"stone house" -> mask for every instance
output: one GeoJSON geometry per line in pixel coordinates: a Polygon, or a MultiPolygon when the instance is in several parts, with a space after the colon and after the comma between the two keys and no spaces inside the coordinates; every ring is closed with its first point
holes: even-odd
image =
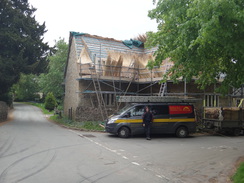
{"type": "MultiPolygon", "coordinates": [[[[203,91],[198,88],[194,81],[187,83],[181,80],[178,84],[174,84],[171,80],[164,83],[160,83],[162,76],[173,64],[169,59],[164,60],[161,66],[150,70],[146,66],[149,60],[154,59],[153,54],[157,48],[148,49],[144,48],[143,43],[134,40],[126,41],[121,41],[110,38],[106,38],[88,34],[74,32],[70,32],[68,57],[65,70],[64,79],[65,90],[64,103],[64,115],[79,121],[94,120],[105,120],[109,114],[125,105],[117,100],[122,96],[162,96],[167,97],[171,96],[187,98],[196,98],[197,107],[208,106],[223,106],[230,105],[233,96],[226,97],[221,97],[221,95],[214,92],[215,85],[210,86],[203,91]]],[[[239,95],[234,96],[238,98],[239,95]]],[[[243,87],[242,94],[243,96],[243,87]]]]}

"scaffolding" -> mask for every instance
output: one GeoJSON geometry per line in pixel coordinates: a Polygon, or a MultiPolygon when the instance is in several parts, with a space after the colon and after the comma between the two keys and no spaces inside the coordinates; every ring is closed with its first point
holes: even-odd
{"type": "MultiPolygon", "coordinates": [[[[92,104],[94,97],[97,101],[97,107],[100,110],[103,120],[108,117],[107,109],[111,106],[108,107],[107,94],[115,98],[113,100],[115,109],[119,109],[121,102],[147,102],[154,101],[158,102],[171,101],[176,101],[172,97],[178,97],[182,101],[191,98],[189,97],[201,98],[203,106],[205,106],[205,104],[218,105],[219,99],[219,95],[213,91],[198,91],[192,90],[189,93],[189,88],[192,85],[187,85],[185,80],[180,79],[181,89],[177,90],[172,89],[172,81],[168,80],[169,81],[162,82],[163,75],[167,73],[174,64],[169,58],[165,59],[159,67],[155,67],[150,70],[146,67],[149,60],[154,60],[154,54],[157,49],[156,47],[151,49],[141,48],[127,48],[121,41],[117,41],[113,39],[83,34],[75,37],[75,42],[76,56],[74,58],[80,69],[78,81],[80,82],[79,91],[76,93],[88,94],[92,104]]],[[[234,97],[238,100],[239,95],[243,97],[244,85],[240,88],[233,89],[233,92],[229,94],[230,97],[234,97]]]]}
{"type": "MultiPolygon", "coordinates": [[[[108,117],[106,101],[104,101],[103,94],[113,94],[114,98],[115,105],[115,110],[119,109],[121,103],[126,102],[198,102],[202,103],[202,106],[206,106],[212,104],[217,107],[220,95],[213,92],[211,93],[204,92],[194,93],[187,92],[187,88],[186,81],[182,80],[182,91],[178,93],[168,92],[168,83],[172,81],[161,82],[163,74],[167,72],[156,67],[151,70],[144,68],[137,68],[131,63],[128,67],[124,66],[120,66],[100,64],[89,63],[85,64],[81,64],[80,76],[79,80],[86,80],[91,82],[89,86],[93,85],[93,89],[86,89],[81,93],[95,94],[98,102],[98,107],[101,112],[102,118],[105,119],[108,117]],[[207,99],[206,96],[210,96],[207,99]]],[[[238,91],[240,94],[240,88],[238,91]]]]}
{"type": "MultiPolygon", "coordinates": [[[[91,67],[94,73],[96,71],[96,77],[99,81],[102,84],[112,88],[113,89],[108,91],[102,90],[101,92],[113,93],[121,95],[140,95],[140,92],[149,88],[155,85],[161,86],[157,92],[151,92],[147,93],[143,92],[143,95],[158,95],[163,96],[167,92],[166,88],[167,86],[166,82],[160,85],[162,78],[157,76],[159,72],[161,77],[163,75],[163,71],[153,70],[151,71],[146,68],[138,68],[122,66],[106,65],[94,64],[88,63],[90,64],[80,64],[80,75],[81,77],[77,80],[89,80],[94,81],[91,72],[91,67]],[[129,89],[131,85],[137,86],[137,88],[134,92],[130,92],[129,89]],[[138,88],[143,85],[147,85],[142,88],[138,88]]],[[[86,92],[88,91],[83,91],[86,92]]]]}
{"type": "Polygon", "coordinates": [[[97,98],[98,103],[98,107],[99,109],[103,120],[105,120],[108,116],[104,100],[103,95],[102,97],[100,82],[98,76],[99,76],[94,68],[90,68],[91,73],[91,77],[93,82],[94,87],[97,98]]]}
{"type": "MultiPolygon", "coordinates": [[[[145,68],[144,69],[140,68],[135,68],[133,61],[128,67],[124,66],[106,65],[90,63],[86,64],[80,64],[80,75],[81,77],[77,80],[85,80],[91,82],[87,86],[82,92],[84,94],[92,94],[96,96],[97,102],[97,109],[98,107],[104,121],[108,117],[107,108],[108,110],[107,101],[105,97],[106,94],[113,95],[114,107],[113,105],[114,110],[118,110],[121,105],[121,101],[117,100],[122,96],[123,97],[129,96],[127,95],[134,96],[145,95],[149,96],[154,95],[158,95],[158,91],[154,93],[149,89],[155,85],[161,86],[159,83],[162,78],[160,77],[154,77],[159,71],[154,75],[155,73],[145,68]]],[[[164,92],[167,90],[164,86],[164,92]]]]}

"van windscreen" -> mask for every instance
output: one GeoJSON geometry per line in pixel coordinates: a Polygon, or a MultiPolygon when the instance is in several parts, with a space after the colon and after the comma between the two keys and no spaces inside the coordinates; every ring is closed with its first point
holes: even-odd
{"type": "Polygon", "coordinates": [[[119,115],[134,105],[130,104],[127,104],[127,105],[123,107],[123,108],[116,112],[115,111],[115,115],[119,115]]]}
{"type": "Polygon", "coordinates": [[[169,108],[169,114],[191,114],[193,111],[193,109],[191,105],[170,105],[169,108]]]}

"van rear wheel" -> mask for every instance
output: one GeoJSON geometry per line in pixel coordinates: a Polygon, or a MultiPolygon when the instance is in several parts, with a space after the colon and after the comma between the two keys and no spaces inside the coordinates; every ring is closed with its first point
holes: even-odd
{"type": "Polygon", "coordinates": [[[118,132],[118,136],[122,138],[128,138],[130,134],[130,132],[129,128],[125,127],[121,127],[118,132]]]}
{"type": "Polygon", "coordinates": [[[184,138],[188,136],[188,131],[186,127],[180,127],[178,128],[177,128],[176,132],[176,136],[180,138],[184,138]]]}

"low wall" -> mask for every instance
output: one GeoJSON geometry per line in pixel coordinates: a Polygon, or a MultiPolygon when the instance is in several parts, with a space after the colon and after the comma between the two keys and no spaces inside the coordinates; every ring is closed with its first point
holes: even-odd
{"type": "MultiPolygon", "coordinates": [[[[84,106],[80,106],[76,108],[75,115],[75,121],[102,121],[102,117],[101,112],[99,108],[89,107],[84,106]]],[[[111,109],[107,109],[108,116],[112,114],[114,111],[111,109]]],[[[104,116],[106,116],[105,113],[104,116]]]]}
{"type": "Polygon", "coordinates": [[[99,110],[96,108],[81,106],[79,107],[77,107],[75,115],[75,121],[97,121],[97,119],[101,119],[101,115],[99,110]]]}

